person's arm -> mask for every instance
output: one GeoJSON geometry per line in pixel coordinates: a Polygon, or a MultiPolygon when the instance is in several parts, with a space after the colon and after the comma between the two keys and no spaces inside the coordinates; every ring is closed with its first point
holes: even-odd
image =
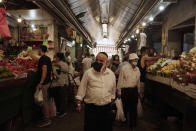
{"type": "Polygon", "coordinates": [[[117,77],[113,76],[113,81],[112,94],[112,103],[115,99],[116,95],[116,78],[117,77]]]}
{"type": "Polygon", "coordinates": [[[77,109],[76,109],[79,113],[81,110],[81,103],[82,103],[84,96],[85,98],[86,93],[86,89],[88,81],[88,74],[86,73],[84,73],[82,80],[78,89],[77,96],[76,94],[76,99],[77,109]]]}
{"type": "Polygon", "coordinates": [[[149,61],[156,60],[160,58],[160,56],[154,57],[143,56],[141,60],[141,66],[144,70],[145,66],[145,62],[146,60],[149,61]]]}
{"type": "Polygon", "coordinates": [[[40,82],[37,87],[38,88],[42,88],[42,84],[43,84],[46,78],[47,74],[47,67],[48,66],[44,65],[42,67],[42,74],[40,82]]]}
{"type": "Polygon", "coordinates": [[[117,88],[118,92],[118,96],[120,99],[121,95],[121,89],[123,85],[124,80],[123,76],[124,78],[124,69],[121,69],[120,72],[118,82],[117,88]]]}
{"type": "Polygon", "coordinates": [[[38,62],[39,61],[39,57],[31,53],[29,55],[34,61],[38,62]]]}
{"type": "Polygon", "coordinates": [[[40,83],[44,83],[45,80],[47,75],[47,65],[43,65],[42,68],[42,75],[40,83]]]}

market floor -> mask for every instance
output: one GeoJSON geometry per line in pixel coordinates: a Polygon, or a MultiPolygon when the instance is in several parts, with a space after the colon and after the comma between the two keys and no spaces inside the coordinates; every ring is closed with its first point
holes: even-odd
{"type": "MultiPolygon", "coordinates": [[[[32,124],[25,128],[24,131],[83,131],[83,113],[71,112],[67,115],[67,116],[61,119],[57,119],[57,118],[53,120],[53,124],[51,126],[44,128],[37,128],[32,124]]],[[[145,106],[144,109],[144,117],[138,121],[138,124],[137,131],[180,131],[179,126],[174,123],[175,122],[168,124],[168,123],[163,126],[162,125],[160,129],[160,116],[158,112],[153,108],[149,106],[145,106]]],[[[122,123],[116,122],[115,122],[113,131],[128,131],[128,130],[127,126],[120,124],[122,123]]]]}

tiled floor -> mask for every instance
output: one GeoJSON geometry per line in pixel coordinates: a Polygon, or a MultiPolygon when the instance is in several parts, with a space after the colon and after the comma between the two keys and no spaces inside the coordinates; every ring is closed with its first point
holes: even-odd
{"type": "MultiPolygon", "coordinates": [[[[67,116],[61,119],[57,119],[57,118],[53,120],[53,124],[49,127],[43,128],[37,128],[32,124],[25,128],[24,131],[83,131],[83,113],[71,112],[67,115],[67,116]]],[[[166,124],[160,128],[160,124],[161,125],[159,113],[155,109],[150,107],[151,106],[145,106],[144,109],[144,116],[143,118],[138,120],[138,124],[137,131],[176,131],[180,131],[176,125],[177,124],[172,123],[172,124],[170,123],[171,126],[168,126],[168,124],[166,124]]],[[[128,131],[128,128],[124,125],[118,122],[115,122],[114,127],[114,131],[128,131]]]]}

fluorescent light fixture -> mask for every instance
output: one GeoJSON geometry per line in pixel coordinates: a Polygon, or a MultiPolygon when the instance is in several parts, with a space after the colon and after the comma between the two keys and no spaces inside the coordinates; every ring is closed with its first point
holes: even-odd
{"type": "Polygon", "coordinates": [[[33,24],[30,26],[33,28],[35,28],[35,25],[33,24]]]}
{"type": "Polygon", "coordinates": [[[134,38],[136,36],[133,35],[130,37],[134,38]]]}
{"type": "Polygon", "coordinates": [[[162,5],[160,7],[159,5],[159,10],[162,11],[166,8],[162,5]]]}
{"type": "Polygon", "coordinates": [[[149,18],[149,21],[153,21],[154,19],[151,15],[149,18]]]}
{"type": "Polygon", "coordinates": [[[138,28],[136,31],[136,34],[140,34],[138,33],[140,32],[138,28]]]}
{"type": "Polygon", "coordinates": [[[102,24],[103,36],[107,36],[108,33],[107,24],[102,24]]]}
{"type": "Polygon", "coordinates": [[[146,26],[146,23],[144,22],[143,21],[142,26],[146,26]]]}
{"type": "Polygon", "coordinates": [[[20,17],[17,19],[18,23],[21,23],[22,21],[22,19],[20,17]]]}

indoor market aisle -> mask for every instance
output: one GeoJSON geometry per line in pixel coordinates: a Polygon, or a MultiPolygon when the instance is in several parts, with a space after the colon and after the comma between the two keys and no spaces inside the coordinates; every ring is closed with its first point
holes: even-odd
{"type": "MultiPolygon", "coordinates": [[[[61,119],[56,118],[56,119],[53,120],[53,124],[51,126],[43,128],[36,128],[33,124],[25,128],[24,131],[83,131],[83,113],[71,112],[68,115],[61,119]]],[[[145,106],[145,108],[144,117],[138,121],[138,124],[137,131],[180,131],[179,127],[175,124],[173,123],[172,125],[171,122],[169,127],[168,124],[164,124],[164,125],[161,130],[159,127],[160,123],[160,116],[158,112],[154,109],[149,107],[150,106],[145,106]]],[[[128,131],[128,130],[127,126],[117,122],[115,122],[113,131],[128,131]]]]}

